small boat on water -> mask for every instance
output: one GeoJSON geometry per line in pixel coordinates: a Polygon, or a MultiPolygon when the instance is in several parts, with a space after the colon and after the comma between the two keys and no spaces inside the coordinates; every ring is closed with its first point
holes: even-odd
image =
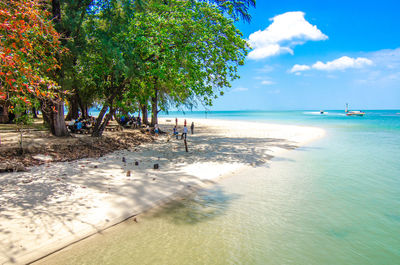
{"type": "Polygon", "coordinates": [[[348,108],[348,103],[346,103],[346,108],[345,110],[346,116],[364,116],[365,114],[365,112],[361,111],[349,111],[348,108]]]}
{"type": "Polygon", "coordinates": [[[320,114],[324,114],[324,111],[322,110],[320,110],[320,114]]]}

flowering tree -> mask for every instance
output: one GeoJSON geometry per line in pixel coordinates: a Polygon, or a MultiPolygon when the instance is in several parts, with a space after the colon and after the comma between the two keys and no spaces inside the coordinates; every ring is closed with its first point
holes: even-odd
{"type": "MultiPolygon", "coordinates": [[[[54,81],[56,72],[60,67],[57,59],[63,50],[60,44],[60,36],[54,28],[51,19],[51,13],[47,11],[46,1],[32,0],[4,0],[0,2],[0,99],[7,102],[14,98],[24,102],[29,106],[31,99],[35,98],[42,101],[51,101],[55,102],[60,101],[60,92],[56,82],[54,81]]],[[[56,111],[56,105],[53,105],[53,110],[56,111]]]]}

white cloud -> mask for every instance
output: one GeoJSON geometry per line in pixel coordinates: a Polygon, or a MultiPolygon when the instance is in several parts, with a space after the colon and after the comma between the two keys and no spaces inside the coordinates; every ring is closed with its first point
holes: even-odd
{"type": "Polygon", "coordinates": [[[254,50],[249,53],[248,57],[251,59],[260,59],[285,53],[288,53],[293,54],[293,50],[287,47],[282,47],[278,44],[272,44],[262,47],[255,48],[254,50]]]}
{"type": "Polygon", "coordinates": [[[398,49],[390,49],[380,50],[372,53],[370,57],[376,65],[380,65],[388,69],[388,70],[399,69],[400,67],[400,48],[396,48],[398,49]]]}
{"type": "Polygon", "coordinates": [[[264,80],[260,83],[263,85],[271,85],[275,84],[275,82],[268,80],[264,80]]]}
{"type": "Polygon", "coordinates": [[[246,91],[249,89],[245,87],[239,87],[232,90],[233,91],[238,91],[236,92],[242,91],[246,91]]]}
{"type": "Polygon", "coordinates": [[[306,65],[302,65],[296,64],[291,68],[290,73],[305,71],[310,69],[310,66],[306,65]]]}
{"type": "Polygon", "coordinates": [[[324,71],[328,71],[343,70],[350,68],[361,68],[372,65],[373,61],[367,58],[360,57],[356,58],[352,58],[347,56],[344,56],[334,60],[324,63],[320,61],[317,62],[312,65],[313,66],[295,64],[289,71],[291,73],[296,73],[313,69],[324,71]]]}
{"type": "Polygon", "coordinates": [[[365,66],[371,65],[374,63],[369,59],[360,57],[356,58],[351,58],[347,56],[343,56],[343,57],[337,59],[326,63],[319,61],[312,65],[313,69],[329,71],[340,70],[344,70],[348,68],[362,68],[365,66]]]}
{"type": "Polygon", "coordinates": [[[248,59],[260,59],[284,53],[288,53],[293,54],[293,46],[300,45],[310,40],[315,41],[328,39],[328,37],[320,31],[317,27],[310,24],[304,17],[305,13],[299,11],[295,12],[289,12],[276,16],[270,20],[274,22],[262,31],[260,30],[251,34],[248,41],[250,45],[254,48],[248,55],[248,59]]]}

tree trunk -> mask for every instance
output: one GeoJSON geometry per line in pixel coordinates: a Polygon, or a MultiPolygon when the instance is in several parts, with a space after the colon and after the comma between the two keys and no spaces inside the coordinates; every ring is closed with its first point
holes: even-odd
{"type": "Polygon", "coordinates": [[[76,94],[72,96],[69,101],[70,102],[68,110],[68,113],[66,117],[66,120],[74,120],[79,118],[79,110],[78,101],[78,97],[76,94]]]}
{"type": "MultiPolygon", "coordinates": [[[[92,133],[92,137],[99,137],[102,135],[105,128],[107,124],[114,114],[115,110],[113,106],[113,102],[115,97],[117,96],[117,93],[112,93],[111,95],[106,101],[101,110],[97,119],[92,133]],[[109,108],[110,108],[109,112],[106,116],[104,121],[103,122],[103,118],[108,109],[109,108]]],[[[118,91],[118,89],[113,89],[113,91],[118,91]]]]}
{"type": "Polygon", "coordinates": [[[36,107],[32,107],[32,111],[33,117],[34,119],[38,119],[36,107]]]}
{"type": "Polygon", "coordinates": [[[70,135],[67,128],[65,123],[64,112],[64,102],[61,100],[59,100],[59,101],[55,103],[56,112],[53,112],[53,117],[52,122],[53,120],[54,134],[56,136],[68,136],[70,135]]]}
{"type": "Polygon", "coordinates": [[[106,126],[113,116],[115,111],[114,109],[110,108],[110,110],[108,114],[106,116],[98,131],[95,136],[95,137],[99,137],[102,136],[102,135],[104,131],[106,126]]]}
{"type": "Polygon", "coordinates": [[[85,119],[88,119],[89,117],[88,106],[85,104],[81,104],[80,108],[81,108],[82,117],[85,119]]]}
{"type": "Polygon", "coordinates": [[[151,126],[153,126],[153,128],[155,124],[158,124],[158,117],[157,119],[158,111],[158,92],[157,88],[155,88],[155,92],[154,97],[151,98],[152,104],[152,109],[151,126]]]}
{"type": "MultiPolygon", "coordinates": [[[[102,123],[100,124],[99,122],[98,128],[93,130],[92,137],[101,137],[108,123],[111,119],[114,114],[115,110],[112,108],[110,108],[110,110],[108,114],[105,117],[102,123]]],[[[103,117],[104,115],[106,113],[103,113],[103,117]]],[[[97,121],[96,124],[97,126],[97,121]]]]}
{"type": "Polygon", "coordinates": [[[97,119],[96,120],[93,130],[92,135],[90,136],[95,137],[99,137],[101,136],[103,132],[100,132],[101,124],[103,120],[103,118],[108,109],[108,106],[106,105],[104,105],[101,110],[97,119]]]}
{"type": "Polygon", "coordinates": [[[41,101],[40,102],[40,106],[42,114],[43,119],[43,123],[48,126],[50,127],[50,117],[48,112],[46,106],[45,100],[41,101]]]}
{"type": "Polygon", "coordinates": [[[143,104],[142,106],[141,104],[142,118],[142,124],[148,125],[149,123],[148,119],[148,115],[147,104],[143,104]]]}
{"type": "Polygon", "coordinates": [[[42,108],[43,118],[45,122],[49,124],[50,128],[52,134],[59,137],[68,136],[70,135],[66,126],[64,116],[64,104],[63,100],[59,99],[57,100],[45,99],[42,103],[42,108]]]}
{"type": "Polygon", "coordinates": [[[89,117],[88,107],[87,104],[83,103],[82,100],[78,94],[77,97],[78,95],[78,99],[79,107],[80,107],[82,116],[84,119],[88,119],[89,117]]]}

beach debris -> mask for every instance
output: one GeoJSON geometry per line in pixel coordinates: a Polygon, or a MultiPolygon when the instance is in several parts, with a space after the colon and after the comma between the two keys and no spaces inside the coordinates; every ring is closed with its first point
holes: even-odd
{"type": "Polygon", "coordinates": [[[157,179],[155,178],[151,179],[154,181],[157,179]]]}
{"type": "Polygon", "coordinates": [[[45,162],[49,162],[53,160],[53,157],[49,155],[37,154],[39,155],[32,156],[32,158],[37,160],[45,162]]]}
{"type": "Polygon", "coordinates": [[[14,169],[14,171],[18,172],[27,171],[27,170],[23,164],[18,163],[18,165],[17,163],[14,169]]]}
{"type": "Polygon", "coordinates": [[[125,163],[126,163],[126,158],[124,157],[122,157],[122,162],[125,163]]]}
{"type": "Polygon", "coordinates": [[[27,170],[23,164],[18,162],[14,163],[10,162],[3,162],[5,163],[0,163],[0,173],[3,172],[22,172],[27,171],[27,170]]]}
{"type": "Polygon", "coordinates": [[[135,166],[138,166],[139,164],[139,162],[137,161],[135,161],[135,166]]]}
{"type": "Polygon", "coordinates": [[[26,180],[22,180],[22,183],[26,184],[32,182],[32,179],[24,179],[26,180]]]}
{"type": "Polygon", "coordinates": [[[126,173],[126,176],[129,177],[131,176],[131,171],[129,169],[126,173]]]}
{"type": "Polygon", "coordinates": [[[98,168],[97,164],[96,166],[95,164],[94,168],[98,168]]]}
{"type": "Polygon", "coordinates": [[[138,221],[136,217],[134,217],[133,220],[134,222],[138,223],[138,221]]]}
{"type": "Polygon", "coordinates": [[[155,168],[153,169],[159,169],[159,164],[157,163],[156,164],[155,163],[153,167],[155,168]]]}

